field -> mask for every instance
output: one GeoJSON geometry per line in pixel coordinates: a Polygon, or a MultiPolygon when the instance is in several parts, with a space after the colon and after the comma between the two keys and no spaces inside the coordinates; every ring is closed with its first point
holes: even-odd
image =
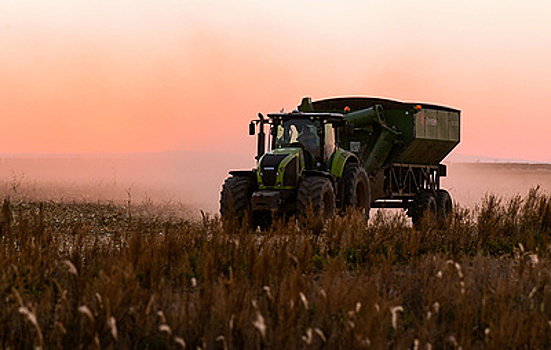
{"type": "MultiPolygon", "coordinates": [[[[187,214],[191,208],[168,201],[137,200],[126,193],[128,200],[116,201],[70,197],[47,200],[48,188],[32,187],[13,178],[2,183],[3,203],[0,216],[0,348],[188,348],[192,349],[317,348],[550,348],[551,342],[551,200],[542,176],[540,185],[520,195],[502,192],[480,196],[481,200],[470,206],[458,205],[445,229],[426,225],[417,231],[401,212],[374,211],[368,227],[358,214],[335,218],[324,231],[311,222],[279,224],[267,232],[251,232],[230,224],[223,226],[216,215],[204,213],[196,219],[187,214]]],[[[450,190],[457,191],[459,184],[449,183],[450,190]]]]}

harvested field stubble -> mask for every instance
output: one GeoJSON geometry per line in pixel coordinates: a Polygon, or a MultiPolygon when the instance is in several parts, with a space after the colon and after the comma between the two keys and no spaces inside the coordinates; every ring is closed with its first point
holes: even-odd
{"type": "Polygon", "coordinates": [[[487,195],[479,209],[458,208],[444,230],[427,225],[421,230],[413,229],[403,215],[376,214],[366,228],[359,213],[333,219],[324,233],[314,235],[309,228],[292,223],[277,225],[268,232],[253,232],[237,227],[223,228],[217,218],[204,217],[199,222],[149,213],[129,216],[127,208],[112,205],[17,202],[5,201],[1,210],[0,237],[0,348],[64,347],[167,348],[384,348],[427,348],[488,348],[516,347],[547,348],[551,346],[551,198],[535,189],[526,196],[506,200],[487,195]]]}

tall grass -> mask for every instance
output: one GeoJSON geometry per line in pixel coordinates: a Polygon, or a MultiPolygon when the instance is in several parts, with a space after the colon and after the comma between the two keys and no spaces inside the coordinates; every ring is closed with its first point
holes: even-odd
{"type": "Polygon", "coordinates": [[[527,196],[505,200],[489,194],[475,211],[458,207],[445,229],[427,225],[421,230],[413,229],[405,216],[376,213],[366,228],[361,213],[335,218],[324,232],[295,222],[279,223],[267,232],[253,232],[236,226],[224,228],[217,218],[205,216],[193,221],[151,210],[128,213],[128,208],[116,205],[15,202],[3,201],[0,223],[0,348],[200,348],[204,349],[307,348],[489,348],[518,347],[547,348],[551,346],[551,261],[549,251],[551,228],[551,197],[534,188],[527,196]]]}

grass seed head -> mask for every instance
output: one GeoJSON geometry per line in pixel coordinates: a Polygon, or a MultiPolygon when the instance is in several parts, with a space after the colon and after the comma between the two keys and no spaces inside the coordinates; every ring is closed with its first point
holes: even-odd
{"type": "Polygon", "coordinates": [[[31,324],[35,327],[39,327],[36,316],[31,310],[24,306],[20,306],[18,310],[20,314],[24,315],[31,324]]]}
{"type": "Polygon", "coordinates": [[[363,337],[365,338],[361,339],[360,344],[364,347],[368,348],[371,347],[371,340],[367,337],[363,337]]]}
{"type": "Polygon", "coordinates": [[[64,260],[63,262],[69,269],[69,273],[70,273],[76,277],[78,276],[78,271],[75,265],[69,260],[64,260]]]}
{"type": "Polygon", "coordinates": [[[161,324],[166,324],[167,322],[164,312],[161,310],[160,309],[157,313],[157,317],[159,318],[161,324]]]}
{"type": "Polygon", "coordinates": [[[19,313],[25,316],[28,321],[33,325],[37,333],[38,340],[39,346],[36,348],[42,349],[43,341],[43,335],[39,324],[35,313],[25,306],[21,306],[18,310],[19,313]]]}
{"type": "Polygon", "coordinates": [[[317,328],[315,328],[314,332],[318,335],[323,342],[327,342],[327,339],[324,333],[321,329],[317,328]]]}
{"type": "Polygon", "coordinates": [[[265,320],[261,313],[257,309],[255,320],[252,322],[254,327],[257,329],[263,340],[264,338],[265,340],[267,327],[266,326],[265,320]]]}
{"type": "Polygon", "coordinates": [[[263,289],[265,292],[267,296],[270,301],[273,301],[273,296],[271,292],[271,290],[269,286],[264,286],[263,289]]]}
{"type": "Polygon", "coordinates": [[[299,295],[302,303],[305,309],[308,309],[309,305],[309,304],[308,300],[303,292],[300,292],[299,295]]]}
{"type": "Polygon", "coordinates": [[[187,347],[186,343],[183,338],[179,337],[175,337],[174,339],[174,343],[180,347],[182,349],[186,349],[187,347]]]}
{"type": "Polygon", "coordinates": [[[163,324],[159,325],[159,330],[161,333],[165,333],[168,336],[170,336],[172,333],[171,327],[167,324],[163,324]]]}
{"type": "Polygon", "coordinates": [[[397,306],[390,308],[390,311],[392,319],[392,325],[395,330],[397,329],[398,316],[398,312],[403,312],[404,310],[402,306],[397,306]]]}
{"type": "Polygon", "coordinates": [[[98,293],[96,293],[94,294],[98,303],[101,309],[102,307],[103,309],[103,300],[100,294],[98,293]]]}
{"type": "Polygon", "coordinates": [[[90,310],[86,305],[83,305],[78,307],[78,311],[87,317],[88,319],[91,323],[94,323],[94,317],[91,311],[90,310]]]}
{"type": "Polygon", "coordinates": [[[118,332],[115,318],[112,315],[108,320],[107,324],[111,332],[111,334],[114,340],[117,341],[118,341],[118,332]]]}
{"type": "Polygon", "coordinates": [[[302,339],[307,345],[311,345],[312,344],[313,336],[313,332],[312,328],[308,328],[305,333],[306,334],[302,335],[302,339]]]}
{"type": "Polygon", "coordinates": [[[463,274],[461,269],[461,265],[460,264],[456,262],[454,265],[457,271],[457,273],[460,279],[464,278],[463,277],[463,274]]]}
{"type": "Polygon", "coordinates": [[[223,348],[225,350],[229,349],[228,348],[226,340],[224,336],[223,335],[219,335],[216,339],[217,342],[222,342],[223,348]]]}

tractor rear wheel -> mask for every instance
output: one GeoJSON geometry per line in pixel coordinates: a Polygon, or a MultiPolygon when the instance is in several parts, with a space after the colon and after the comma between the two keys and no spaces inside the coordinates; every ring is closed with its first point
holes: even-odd
{"type": "Polygon", "coordinates": [[[345,169],[343,173],[344,196],[343,201],[343,210],[346,211],[349,209],[357,209],[362,211],[367,218],[369,218],[370,204],[371,206],[370,195],[370,190],[368,177],[365,169],[357,164],[350,164],[345,169]]]}
{"type": "Polygon", "coordinates": [[[226,222],[232,221],[240,225],[252,225],[251,198],[256,186],[254,178],[246,176],[231,176],[225,180],[222,190],[220,202],[220,211],[222,220],[226,222]]]}
{"type": "Polygon", "coordinates": [[[427,222],[433,222],[437,218],[438,212],[438,208],[436,199],[433,193],[429,191],[425,191],[417,194],[414,201],[413,205],[409,213],[412,219],[413,225],[418,228],[419,228],[423,220],[424,219],[429,221],[427,222]]]}
{"type": "Polygon", "coordinates": [[[311,176],[303,179],[299,185],[297,200],[297,206],[298,214],[302,216],[307,216],[310,214],[320,218],[325,222],[331,218],[335,213],[335,192],[332,183],[328,178],[320,176],[311,176]]]}

